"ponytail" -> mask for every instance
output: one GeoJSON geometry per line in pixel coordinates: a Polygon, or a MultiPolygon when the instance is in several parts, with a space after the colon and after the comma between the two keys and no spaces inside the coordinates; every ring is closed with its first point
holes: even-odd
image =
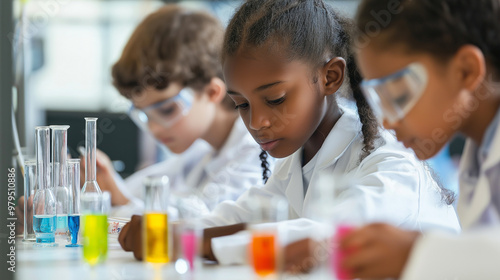
{"type": "Polygon", "coordinates": [[[268,182],[270,172],[269,168],[269,164],[267,161],[267,159],[268,155],[266,151],[262,150],[262,151],[259,156],[259,157],[261,161],[261,166],[263,170],[262,176],[263,178],[264,184],[268,182]]]}

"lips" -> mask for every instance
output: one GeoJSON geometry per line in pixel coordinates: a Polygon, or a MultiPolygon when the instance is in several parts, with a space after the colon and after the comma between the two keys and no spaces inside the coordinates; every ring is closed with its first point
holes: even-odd
{"type": "Polygon", "coordinates": [[[174,138],[161,138],[161,139],[160,141],[165,144],[169,144],[173,142],[174,140],[174,138]]]}
{"type": "Polygon", "coordinates": [[[277,140],[257,140],[257,141],[261,147],[264,151],[269,151],[275,148],[278,143],[279,143],[280,139],[275,139],[277,140]]]}

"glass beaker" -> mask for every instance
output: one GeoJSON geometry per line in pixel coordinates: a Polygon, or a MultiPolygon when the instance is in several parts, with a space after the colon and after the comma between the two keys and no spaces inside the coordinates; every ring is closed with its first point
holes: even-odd
{"type": "Polygon", "coordinates": [[[85,159],[85,170],[86,180],[81,192],[84,193],[96,193],[101,194],[101,190],[97,182],[96,177],[96,128],[97,118],[90,117],[86,117],[86,127],[85,142],[86,146],[85,159]]]}
{"type": "Polygon", "coordinates": [[[183,219],[171,222],[171,227],[173,238],[172,250],[174,254],[171,256],[171,260],[175,261],[175,268],[176,272],[182,275],[187,274],[189,276],[193,274],[199,262],[199,250],[200,240],[202,236],[202,228],[198,224],[196,219],[192,218],[193,219],[183,219]]]}
{"type": "Polygon", "coordinates": [[[287,219],[288,215],[288,204],[285,199],[277,196],[271,196],[269,197],[250,197],[251,201],[252,220],[250,227],[251,235],[250,250],[251,262],[256,274],[261,277],[267,277],[277,274],[280,270],[281,266],[281,262],[279,242],[278,227],[276,223],[287,219]]]}
{"type": "Polygon", "coordinates": [[[66,247],[81,247],[81,245],[77,244],[80,225],[80,159],[70,159],[67,161],[68,167],[68,176],[69,198],[68,226],[71,240],[71,244],[66,245],[66,247]]]}
{"type": "Polygon", "coordinates": [[[33,226],[33,201],[37,184],[36,161],[31,160],[24,162],[24,221],[23,242],[36,242],[36,237],[33,226]]]}
{"type": "Polygon", "coordinates": [[[49,127],[45,126],[36,128],[36,152],[38,187],[35,192],[33,203],[33,225],[36,237],[36,246],[58,246],[55,243],[56,217],[56,201],[53,192],[49,186],[50,182],[49,169],[50,145],[50,131],[49,127]]]}
{"type": "Polygon", "coordinates": [[[84,259],[88,264],[93,265],[103,262],[107,258],[108,244],[108,226],[107,217],[111,207],[111,200],[109,192],[104,192],[100,194],[96,193],[85,193],[81,194],[82,229],[83,249],[83,255],[84,259]]]}
{"type": "Polygon", "coordinates": [[[69,195],[69,191],[67,177],[67,131],[70,127],[67,125],[51,125],[50,127],[52,131],[52,184],[56,199],[57,223],[56,232],[56,236],[61,236],[66,237],[68,230],[69,195]]]}
{"type": "Polygon", "coordinates": [[[145,209],[143,221],[143,239],[144,259],[146,262],[159,263],[165,263],[169,262],[168,225],[168,216],[167,212],[168,202],[168,191],[169,181],[167,176],[162,176],[158,177],[147,177],[144,182],[145,197],[145,209]]]}
{"type": "Polygon", "coordinates": [[[309,187],[310,195],[310,201],[316,201],[305,210],[305,217],[318,222],[322,229],[314,231],[311,237],[317,241],[325,244],[327,253],[324,258],[320,259],[320,270],[328,270],[321,272],[330,276],[340,280],[347,279],[351,279],[351,272],[344,269],[340,265],[348,252],[346,252],[338,247],[339,240],[355,228],[364,222],[365,218],[361,214],[359,209],[365,209],[362,205],[357,206],[349,198],[349,193],[344,191],[351,189],[356,183],[355,178],[349,174],[329,172],[324,171],[318,175],[318,179],[314,187],[309,187]]]}

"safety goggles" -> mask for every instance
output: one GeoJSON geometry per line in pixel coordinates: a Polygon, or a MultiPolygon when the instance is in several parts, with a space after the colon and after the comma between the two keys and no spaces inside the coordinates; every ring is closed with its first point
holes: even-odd
{"type": "Polygon", "coordinates": [[[426,69],[421,63],[412,63],[403,69],[397,72],[385,77],[377,79],[365,80],[360,85],[364,95],[378,120],[381,122],[385,119],[390,123],[394,123],[402,119],[413,107],[421,97],[427,85],[428,78],[426,69]]]}
{"type": "Polygon", "coordinates": [[[179,121],[183,116],[187,115],[191,108],[193,99],[195,94],[191,88],[183,88],[176,96],[154,104],[142,109],[138,109],[132,105],[128,113],[131,119],[140,127],[147,130],[149,121],[153,121],[161,125],[166,128],[169,128],[179,121]]]}

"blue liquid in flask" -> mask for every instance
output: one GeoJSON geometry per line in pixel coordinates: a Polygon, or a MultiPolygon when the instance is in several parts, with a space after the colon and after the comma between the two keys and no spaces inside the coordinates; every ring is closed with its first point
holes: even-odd
{"type": "Polygon", "coordinates": [[[71,236],[71,244],[66,245],[66,247],[80,247],[82,246],[77,244],[78,239],[78,235],[80,224],[80,215],[69,215],[68,218],[68,223],[69,229],[71,236]]]}
{"type": "Polygon", "coordinates": [[[51,243],[55,242],[56,219],[56,215],[35,215],[33,221],[33,226],[36,236],[36,243],[51,243]]]}
{"type": "Polygon", "coordinates": [[[65,232],[68,228],[68,216],[66,215],[57,215],[57,230],[63,232],[65,232]]]}

